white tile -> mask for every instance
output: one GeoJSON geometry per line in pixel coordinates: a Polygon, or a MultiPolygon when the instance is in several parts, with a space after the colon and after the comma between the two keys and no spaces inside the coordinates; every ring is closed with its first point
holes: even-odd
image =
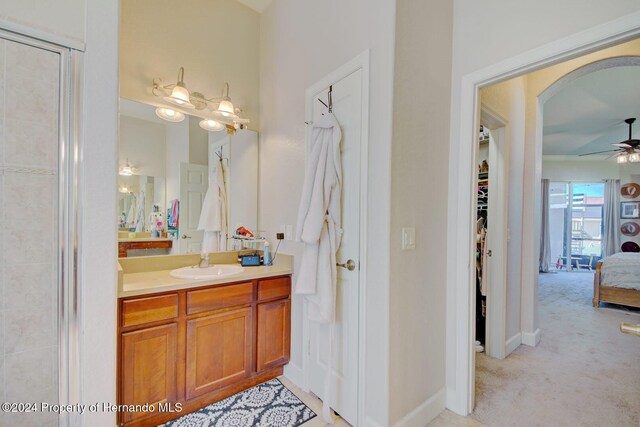
{"type": "Polygon", "coordinates": [[[59,55],[51,52],[16,43],[9,42],[6,49],[5,76],[5,105],[7,118],[22,119],[35,123],[39,123],[48,127],[54,127],[57,121],[58,105],[59,55]]]}
{"type": "Polygon", "coordinates": [[[8,164],[37,168],[53,169],[57,169],[58,159],[58,138],[57,127],[43,124],[22,119],[12,118],[7,114],[5,118],[4,125],[5,144],[4,151],[4,161],[8,164]]]}
{"type": "Polygon", "coordinates": [[[44,347],[49,348],[56,343],[56,335],[55,326],[52,322],[53,316],[53,308],[50,306],[35,307],[12,309],[4,309],[4,351],[5,355],[39,349],[44,347]]]}
{"type": "Polygon", "coordinates": [[[5,377],[6,395],[7,401],[16,402],[25,402],[29,401],[46,402],[56,399],[57,395],[55,390],[51,386],[53,380],[54,366],[54,360],[52,360],[52,355],[51,348],[44,348],[42,349],[20,353],[5,355],[5,377]]]}
{"type": "Polygon", "coordinates": [[[57,215],[57,176],[49,175],[8,174],[4,176],[3,191],[3,196],[8,203],[2,205],[4,208],[4,221],[21,220],[29,220],[35,222],[41,222],[53,223],[57,215]]]}
{"type": "MultiPolygon", "coordinates": [[[[4,311],[0,305],[0,357],[4,356],[5,339],[4,326],[4,311]]],[[[0,386],[4,386],[3,382],[0,382],[0,386]]]]}
{"type": "Polygon", "coordinates": [[[44,219],[42,222],[24,221],[5,221],[3,234],[5,247],[5,263],[49,263],[55,261],[54,252],[54,238],[55,234],[54,225],[50,220],[44,219]]]}
{"type": "Polygon", "coordinates": [[[3,277],[4,285],[4,299],[3,303],[5,308],[20,308],[50,306],[54,300],[56,287],[56,279],[54,271],[54,265],[50,263],[32,264],[16,264],[10,263],[6,265],[3,277]]]}
{"type": "Polygon", "coordinates": [[[4,353],[0,353],[0,403],[5,402],[6,402],[6,390],[4,374],[4,353]]]}

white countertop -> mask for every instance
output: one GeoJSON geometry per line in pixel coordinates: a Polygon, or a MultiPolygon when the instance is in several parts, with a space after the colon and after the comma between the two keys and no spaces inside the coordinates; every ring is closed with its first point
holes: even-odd
{"type": "Polygon", "coordinates": [[[190,288],[207,286],[219,284],[246,281],[262,278],[279,276],[292,274],[291,266],[285,265],[262,266],[256,267],[244,267],[244,272],[219,279],[194,280],[180,279],[170,276],[170,270],[164,270],[130,273],[126,273],[122,275],[122,287],[119,289],[118,298],[157,293],[190,288]]]}

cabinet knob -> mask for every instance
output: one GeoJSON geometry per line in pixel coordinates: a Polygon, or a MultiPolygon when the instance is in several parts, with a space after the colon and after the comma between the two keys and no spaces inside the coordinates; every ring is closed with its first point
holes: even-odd
{"type": "Polygon", "coordinates": [[[183,234],[181,238],[184,239],[191,239],[191,237],[186,235],[187,234],[183,234]]]}

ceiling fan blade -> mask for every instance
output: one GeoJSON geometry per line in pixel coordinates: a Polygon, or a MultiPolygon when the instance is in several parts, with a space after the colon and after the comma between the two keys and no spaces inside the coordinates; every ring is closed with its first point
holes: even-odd
{"type": "Polygon", "coordinates": [[[621,153],[623,153],[621,152],[619,153],[615,153],[609,156],[607,156],[605,160],[608,160],[614,157],[616,157],[621,153]]]}
{"type": "Polygon", "coordinates": [[[626,143],[622,142],[623,143],[612,143],[613,146],[624,148],[631,148],[631,145],[630,145],[626,143]]]}
{"type": "Polygon", "coordinates": [[[617,149],[615,150],[608,150],[596,152],[581,154],[578,156],[585,156],[597,154],[612,152],[621,152],[623,151],[617,149]]]}

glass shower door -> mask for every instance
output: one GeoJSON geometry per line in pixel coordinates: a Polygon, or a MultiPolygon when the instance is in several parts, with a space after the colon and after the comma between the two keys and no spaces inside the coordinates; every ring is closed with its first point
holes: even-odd
{"type": "Polygon", "coordinates": [[[4,402],[37,404],[38,412],[23,412],[19,406],[13,406],[18,412],[0,412],[0,426],[58,426],[58,413],[42,411],[42,403],[55,404],[59,403],[59,314],[61,293],[59,221],[60,197],[59,165],[62,93],[61,86],[61,53],[0,37],[0,212],[2,223],[0,278],[0,400],[4,402]]]}

